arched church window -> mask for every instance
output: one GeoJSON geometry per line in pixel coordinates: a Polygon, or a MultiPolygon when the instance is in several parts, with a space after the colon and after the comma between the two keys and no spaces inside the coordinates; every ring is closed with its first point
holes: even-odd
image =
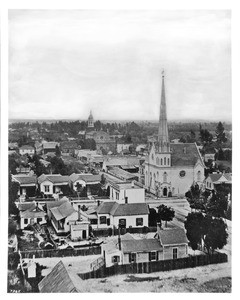
{"type": "Polygon", "coordinates": [[[201,172],[200,169],[197,173],[197,181],[201,181],[201,172]]]}
{"type": "Polygon", "coordinates": [[[166,157],[164,157],[164,165],[166,165],[166,157]]]}
{"type": "Polygon", "coordinates": [[[163,161],[161,157],[161,166],[163,163],[163,161]]]}
{"type": "Polygon", "coordinates": [[[163,177],[163,182],[167,182],[167,174],[168,173],[164,172],[163,177]]]}
{"type": "Polygon", "coordinates": [[[170,159],[168,157],[168,165],[170,165],[170,159]]]}
{"type": "Polygon", "coordinates": [[[156,177],[155,172],[153,176],[154,180],[154,188],[156,188],[156,177]]]}
{"type": "Polygon", "coordinates": [[[152,160],[154,160],[154,154],[152,154],[152,160]]]}

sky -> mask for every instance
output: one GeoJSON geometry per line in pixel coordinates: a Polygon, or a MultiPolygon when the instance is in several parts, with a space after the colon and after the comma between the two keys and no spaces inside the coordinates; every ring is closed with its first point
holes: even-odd
{"type": "Polygon", "coordinates": [[[9,10],[9,119],[75,119],[86,120],[91,109],[95,120],[158,120],[159,116],[161,89],[161,73],[164,68],[168,120],[191,120],[230,121],[232,116],[231,93],[231,15],[229,10],[153,10],[27,10],[9,10]]]}

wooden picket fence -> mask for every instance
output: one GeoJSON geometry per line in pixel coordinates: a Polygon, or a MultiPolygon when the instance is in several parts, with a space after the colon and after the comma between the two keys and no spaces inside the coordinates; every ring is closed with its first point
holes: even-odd
{"type": "Polygon", "coordinates": [[[92,278],[102,278],[122,274],[150,273],[162,271],[168,271],[177,269],[192,268],[205,265],[223,263],[228,261],[228,256],[224,253],[215,252],[214,254],[208,255],[209,254],[203,255],[189,256],[185,258],[181,258],[173,260],[163,260],[155,262],[134,263],[130,264],[122,265],[114,265],[110,267],[106,267],[104,266],[97,270],[92,271],[86,273],[78,274],[80,278],[84,280],[92,278]]]}

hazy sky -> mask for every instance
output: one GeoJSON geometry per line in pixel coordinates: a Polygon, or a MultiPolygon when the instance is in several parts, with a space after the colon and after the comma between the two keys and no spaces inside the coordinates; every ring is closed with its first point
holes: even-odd
{"type": "Polygon", "coordinates": [[[111,11],[89,10],[65,10],[61,11],[51,10],[11,10],[9,14],[9,118],[87,119],[92,108],[94,119],[102,119],[157,120],[159,115],[161,82],[161,70],[165,68],[165,81],[168,120],[183,119],[231,120],[231,42],[230,25],[231,17],[229,11],[160,11],[111,11]]]}

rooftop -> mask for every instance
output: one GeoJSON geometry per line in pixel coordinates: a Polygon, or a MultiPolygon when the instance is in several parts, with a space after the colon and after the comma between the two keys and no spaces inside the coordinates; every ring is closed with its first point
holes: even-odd
{"type": "Polygon", "coordinates": [[[148,205],[145,203],[136,203],[124,204],[120,204],[114,201],[110,201],[112,202],[102,202],[100,205],[96,210],[97,213],[100,214],[110,214],[114,216],[122,216],[139,215],[149,214],[148,205]]]}
{"type": "Polygon", "coordinates": [[[72,182],[74,182],[78,180],[82,180],[86,182],[86,183],[95,182],[100,182],[101,178],[101,175],[86,174],[80,173],[82,174],[76,174],[74,173],[69,176],[69,177],[72,182]]]}
{"type": "Polygon", "coordinates": [[[69,202],[64,202],[63,204],[57,207],[54,207],[50,209],[51,212],[54,216],[57,221],[58,221],[65,218],[69,216],[73,213],[76,212],[75,210],[69,202]]]}
{"type": "Polygon", "coordinates": [[[46,174],[48,175],[43,174],[42,175],[38,177],[38,180],[39,184],[40,184],[45,181],[47,181],[47,180],[52,182],[53,183],[67,183],[68,185],[69,177],[70,176],[63,176],[59,174],[46,174]]]}
{"type": "Polygon", "coordinates": [[[185,230],[182,228],[173,228],[175,229],[159,230],[158,231],[158,232],[161,244],[163,245],[167,245],[184,244],[188,244],[188,240],[186,236],[185,230]]]}
{"type": "Polygon", "coordinates": [[[22,175],[14,175],[12,176],[13,180],[14,180],[18,182],[19,182],[20,185],[28,184],[32,184],[33,185],[37,183],[37,178],[36,176],[22,175]]]}
{"type": "Polygon", "coordinates": [[[148,252],[153,251],[162,250],[161,244],[160,243],[158,239],[136,239],[132,240],[123,240],[121,241],[122,249],[124,253],[137,252],[148,252]]]}
{"type": "Polygon", "coordinates": [[[171,151],[171,162],[172,166],[194,166],[197,162],[198,160],[203,163],[202,158],[195,143],[180,143],[176,144],[172,143],[170,145],[171,151]]]}
{"type": "Polygon", "coordinates": [[[78,291],[73,282],[67,270],[62,261],[59,261],[59,262],[46,277],[42,279],[38,285],[40,293],[71,293],[78,292],[78,291]]]}

